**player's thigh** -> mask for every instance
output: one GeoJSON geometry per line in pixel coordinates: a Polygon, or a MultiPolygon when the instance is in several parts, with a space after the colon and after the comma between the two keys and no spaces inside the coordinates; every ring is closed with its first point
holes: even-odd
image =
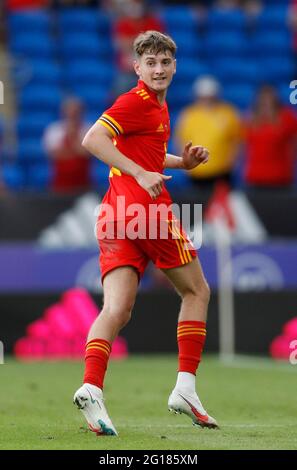
{"type": "Polygon", "coordinates": [[[161,269],[173,285],[177,291],[182,297],[188,293],[197,294],[201,294],[202,292],[206,295],[209,295],[209,288],[206,280],[198,257],[196,257],[190,262],[174,268],[168,269],[161,269]]]}
{"type": "Polygon", "coordinates": [[[122,313],[131,311],[135,302],[139,279],[137,271],[133,266],[121,266],[109,271],[105,276],[103,280],[103,286],[104,308],[105,309],[113,313],[122,313]]]}

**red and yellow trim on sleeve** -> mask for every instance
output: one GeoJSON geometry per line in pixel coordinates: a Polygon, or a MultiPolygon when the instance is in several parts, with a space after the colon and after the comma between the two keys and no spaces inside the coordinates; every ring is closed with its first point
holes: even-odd
{"type": "Polygon", "coordinates": [[[121,125],[113,118],[105,113],[98,119],[97,123],[98,122],[105,127],[111,132],[114,137],[116,137],[119,135],[124,133],[124,131],[121,125]]]}
{"type": "Polygon", "coordinates": [[[117,168],[115,167],[111,167],[109,175],[110,178],[114,176],[112,175],[120,176],[122,175],[121,171],[117,168]]]}
{"type": "Polygon", "coordinates": [[[168,227],[170,232],[174,237],[179,253],[179,254],[182,264],[187,264],[187,263],[192,261],[192,256],[189,250],[185,249],[185,245],[187,245],[187,242],[181,233],[175,222],[176,221],[170,220],[168,222],[168,227]]]}

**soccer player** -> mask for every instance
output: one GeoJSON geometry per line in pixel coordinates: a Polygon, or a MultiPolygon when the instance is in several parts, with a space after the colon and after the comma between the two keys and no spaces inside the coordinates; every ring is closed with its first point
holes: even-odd
{"type": "Polygon", "coordinates": [[[147,31],[136,38],[134,44],[135,60],[134,67],[139,79],[137,86],[119,97],[110,108],[106,110],[84,137],[83,146],[91,153],[111,167],[109,188],[103,200],[105,209],[100,212],[97,225],[104,299],[103,309],[91,327],[86,346],[84,383],[74,395],[74,401],[85,417],[90,429],[100,435],[118,435],[108,415],[103,401],[103,383],[113,340],[130,319],[140,279],[149,261],[153,261],[156,267],[162,270],[174,286],[182,300],[177,329],[178,355],[178,370],[177,381],[168,401],[169,410],[188,415],[194,423],[203,427],[216,428],[218,423],[203,408],[195,389],[195,377],[206,337],[206,318],[210,292],[194,248],[170,210],[164,216],[161,212],[151,217],[150,207],[155,203],[170,208],[172,201],[164,183],[170,176],[163,175],[163,168],[191,169],[208,161],[208,152],[205,148],[187,143],[180,158],[166,153],[170,130],[169,116],[165,99],[167,90],[176,71],[176,44],[169,36],[155,31],[147,31]],[[162,230],[157,237],[129,237],[129,225],[135,204],[143,208],[142,223],[150,225],[157,222],[158,227],[166,225],[169,236],[164,238],[162,230]],[[124,198],[126,218],[124,222],[118,207],[118,200],[124,198]],[[114,210],[109,211],[107,206],[114,210]]]}

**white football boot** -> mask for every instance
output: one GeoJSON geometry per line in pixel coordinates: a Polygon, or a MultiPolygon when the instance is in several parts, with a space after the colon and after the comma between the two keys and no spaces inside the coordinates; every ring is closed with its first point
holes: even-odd
{"type": "Polygon", "coordinates": [[[104,435],[117,436],[118,434],[109,417],[105,408],[102,390],[94,385],[85,383],[76,392],[73,399],[74,404],[81,410],[88,424],[89,429],[94,432],[99,436],[104,435]]]}
{"type": "Polygon", "coordinates": [[[196,393],[189,392],[175,388],[169,397],[168,403],[168,407],[169,411],[174,412],[178,414],[184,413],[192,419],[194,425],[198,425],[202,427],[213,428],[219,428],[219,427],[215,419],[208,415],[201,403],[196,393]]]}

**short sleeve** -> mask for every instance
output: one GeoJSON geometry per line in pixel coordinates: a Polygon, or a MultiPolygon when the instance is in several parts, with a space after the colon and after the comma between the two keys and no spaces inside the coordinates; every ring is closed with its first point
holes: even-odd
{"type": "Polygon", "coordinates": [[[120,96],[111,107],[104,112],[99,119],[98,122],[108,129],[114,137],[124,134],[134,133],[143,128],[142,116],[143,100],[138,98],[140,97],[133,93],[129,93],[120,96]]]}

